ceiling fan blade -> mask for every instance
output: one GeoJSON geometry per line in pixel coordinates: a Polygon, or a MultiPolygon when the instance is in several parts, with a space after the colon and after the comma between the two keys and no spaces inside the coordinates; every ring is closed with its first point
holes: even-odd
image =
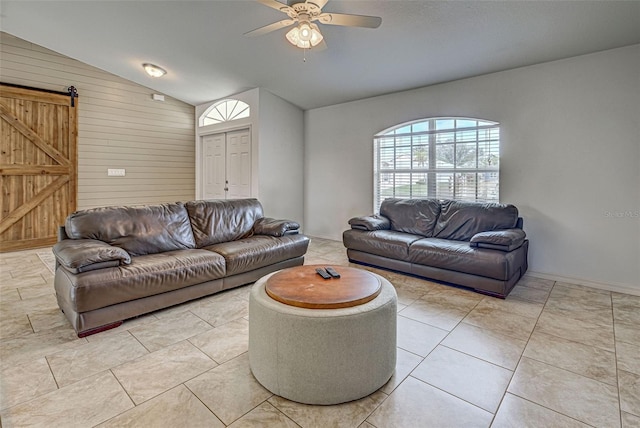
{"type": "Polygon", "coordinates": [[[356,27],[375,28],[379,27],[382,21],[381,17],[357,15],[330,13],[324,13],[319,15],[317,19],[322,24],[356,27]]]}
{"type": "Polygon", "coordinates": [[[313,3],[321,9],[326,5],[329,0],[306,0],[307,3],[313,3]]]}
{"type": "Polygon", "coordinates": [[[256,0],[260,3],[264,5],[285,13],[291,8],[286,4],[281,3],[275,0],[256,0]]]}
{"type": "Polygon", "coordinates": [[[248,32],[244,34],[245,36],[252,37],[263,35],[268,33],[279,29],[284,28],[295,23],[295,21],[290,19],[285,19],[256,29],[248,32]]]}

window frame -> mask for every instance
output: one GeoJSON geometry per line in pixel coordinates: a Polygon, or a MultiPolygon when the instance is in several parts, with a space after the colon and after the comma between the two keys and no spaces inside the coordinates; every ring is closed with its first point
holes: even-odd
{"type": "Polygon", "coordinates": [[[428,198],[491,202],[499,202],[500,138],[500,123],[479,118],[461,117],[432,117],[402,123],[386,129],[375,135],[373,140],[374,146],[374,212],[379,212],[379,207],[383,200],[390,197],[409,198],[428,198]],[[472,154],[472,165],[459,165],[459,156],[472,154]],[[442,160],[447,146],[452,148],[448,150],[453,162],[448,164],[442,160]],[[425,147],[426,153],[420,152],[421,160],[416,161],[417,148],[425,147]],[[444,187],[452,189],[450,194],[438,190],[444,187]],[[397,188],[408,188],[409,191],[397,192],[397,188]],[[453,137],[452,141],[447,140],[443,141],[443,137],[453,137]],[[442,127],[449,122],[453,123],[451,127],[442,127]],[[414,175],[424,175],[419,181],[414,175]],[[475,133],[475,137],[469,140],[470,133],[475,133]],[[458,141],[459,135],[468,138],[458,141]],[[475,121],[475,126],[457,126],[468,125],[475,121]],[[471,184],[464,184],[468,179],[471,184]]]}
{"type": "Polygon", "coordinates": [[[200,115],[199,122],[199,127],[204,127],[249,118],[251,114],[250,104],[238,99],[228,98],[219,101],[209,107],[200,115]],[[210,121],[210,123],[205,122],[210,121]]]}

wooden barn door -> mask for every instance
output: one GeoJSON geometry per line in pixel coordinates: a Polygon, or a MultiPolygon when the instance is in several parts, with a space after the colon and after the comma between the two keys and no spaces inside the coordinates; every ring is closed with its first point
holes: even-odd
{"type": "Polygon", "coordinates": [[[69,94],[53,93],[24,88],[0,85],[0,187],[1,191],[0,214],[0,252],[47,246],[56,242],[58,226],[63,224],[67,215],[76,210],[77,178],[77,98],[72,105],[69,94]]]}

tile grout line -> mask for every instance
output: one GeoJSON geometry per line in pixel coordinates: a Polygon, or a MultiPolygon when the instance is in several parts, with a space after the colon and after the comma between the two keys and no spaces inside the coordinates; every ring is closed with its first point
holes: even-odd
{"type": "Polygon", "coordinates": [[[510,378],[504,393],[501,398],[496,411],[492,418],[491,422],[489,426],[493,425],[493,424],[498,413],[506,396],[509,392],[509,387],[510,387],[517,370],[520,364],[528,346],[531,338],[542,315],[549,299],[552,291],[555,286],[555,280],[552,286],[543,305],[542,309],[536,318],[536,321],[527,339],[524,347],[513,370],[510,378]]]}

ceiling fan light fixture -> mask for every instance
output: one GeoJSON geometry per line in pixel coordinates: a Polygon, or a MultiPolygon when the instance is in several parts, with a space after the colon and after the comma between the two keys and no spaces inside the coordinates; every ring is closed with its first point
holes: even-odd
{"type": "Polygon", "coordinates": [[[164,69],[160,67],[150,63],[144,63],[142,65],[145,71],[149,76],[154,77],[161,77],[167,73],[164,69]]]}
{"type": "Polygon", "coordinates": [[[306,41],[310,41],[312,34],[312,30],[309,24],[310,23],[303,23],[299,25],[299,36],[301,40],[306,41]]]}
{"type": "Polygon", "coordinates": [[[307,22],[303,22],[286,33],[287,40],[292,44],[297,47],[305,49],[318,45],[323,39],[323,37],[318,28],[317,25],[307,22]]]}
{"type": "Polygon", "coordinates": [[[321,11],[329,0],[287,0],[283,4],[283,0],[254,0],[262,4],[285,14],[287,18],[258,28],[244,34],[245,36],[252,37],[263,35],[286,27],[293,26],[286,34],[286,39],[297,48],[308,49],[319,45],[319,50],[327,48],[323,41],[323,36],[314,22],[335,26],[371,28],[378,28],[382,21],[382,17],[336,13],[329,13],[321,11]]]}
{"type": "Polygon", "coordinates": [[[318,26],[315,24],[310,24],[311,30],[311,34],[310,41],[311,45],[315,47],[317,45],[323,40],[323,36],[319,30],[318,26]]]}

